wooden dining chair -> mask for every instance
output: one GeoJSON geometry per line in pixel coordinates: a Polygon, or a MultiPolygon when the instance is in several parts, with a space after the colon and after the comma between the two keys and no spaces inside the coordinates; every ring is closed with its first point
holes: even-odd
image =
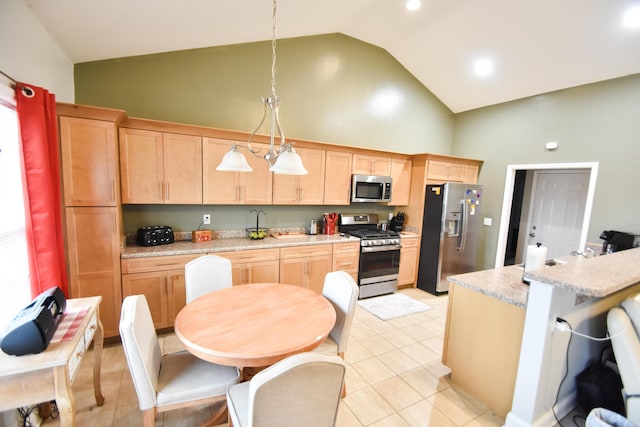
{"type": "MultiPolygon", "coordinates": [[[[336,322],[328,337],[320,346],[312,351],[316,353],[329,354],[336,354],[343,359],[346,351],[352,323],[359,294],[359,288],[352,276],[344,271],[335,271],[326,274],[323,286],[322,295],[330,301],[336,312],[336,322]]],[[[342,397],[346,397],[346,385],[343,389],[342,397]]]]}
{"type": "Polygon", "coordinates": [[[207,293],[232,286],[232,265],[230,260],[220,256],[209,254],[200,257],[185,264],[185,276],[186,304],[207,293]]]}
{"type": "Polygon", "coordinates": [[[258,373],[249,381],[230,387],[227,392],[228,421],[230,427],[298,427],[302,426],[325,427],[335,427],[345,373],[345,364],[337,355],[325,355],[307,352],[293,355],[258,373]]]}
{"type": "MultiPolygon", "coordinates": [[[[156,413],[181,408],[224,401],[227,389],[240,381],[240,373],[237,368],[213,364],[197,358],[186,351],[162,355],[146,298],[142,295],[133,295],[125,298],[123,302],[119,327],[123,348],[143,416],[143,426],[153,427],[156,413]]],[[[227,406],[223,403],[220,409],[214,414],[214,418],[221,418],[227,406]]]]}

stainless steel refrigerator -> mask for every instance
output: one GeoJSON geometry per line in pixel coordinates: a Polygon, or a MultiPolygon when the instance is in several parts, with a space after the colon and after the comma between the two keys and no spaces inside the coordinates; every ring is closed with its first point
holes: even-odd
{"type": "Polygon", "coordinates": [[[433,294],[437,295],[448,291],[447,276],[479,270],[478,259],[478,240],[482,222],[481,214],[482,198],[482,186],[478,185],[459,183],[446,183],[437,185],[427,185],[426,188],[421,239],[420,256],[417,281],[417,287],[433,294]]]}

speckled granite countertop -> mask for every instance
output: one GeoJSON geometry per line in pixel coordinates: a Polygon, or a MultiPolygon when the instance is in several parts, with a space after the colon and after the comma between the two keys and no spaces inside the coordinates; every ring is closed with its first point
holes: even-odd
{"type": "Polygon", "coordinates": [[[334,235],[303,235],[299,237],[282,239],[277,239],[273,237],[267,237],[261,240],[252,240],[246,237],[238,238],[231,238],[215,239],[207,242],[195,243],[189,240],[185,240],[177,241],[171,244],[147,247],[138,246],[130,243],[123,247],[121,258],[133,258],[208,253],[228,251],[237,251],[255,249],[263,249],[296,246],[359,241],[358,238],[336,234],[334,235]]]}
{"type": "MultiPolygon", "coordinates": [[[[610,255],[587,258],[579,256],[561,257],[569,263],[527,272],[525,277],[529,280],[536,281],[554,286],[569,288],[578,295],[589,297],[604,297],[636,283],[640,282],[640,247],[615,253],[610,255]]],[[[448,281],[493,297],[513,305],[526,308],[529,286],[522,282],[524,270],[516,265],[507,267],[462,274],[448,277],[448,281]]]]}
{"type": "Polygon", "coordinates": [[[485,270],[451,276],[447,280],[452,283],[477,291],[481,293],[498,299],[519,307],[526,307],[529,286],[522,282],[523,274],[523,268],[516,266],[509,266],[501,268],[485,270]]]}
{"type": "Polygon", "coordinates": [[[606,296],[623,289],[640,281],[640,248],[636,248],[587,259],[578,258],[582,261],[559,265],[549,268],[527,272],[526,276],[528,279],[555,286],[568,288],[577,294],[598,298],[606,296]]]}

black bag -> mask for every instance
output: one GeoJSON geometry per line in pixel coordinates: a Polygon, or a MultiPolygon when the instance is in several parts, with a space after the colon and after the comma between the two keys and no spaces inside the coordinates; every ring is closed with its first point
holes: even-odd
{"type": "Polygon", "coordinates": [[[612,354],[611,347],[604,347],[599,361],[593,362],[584,370],[576,376],[576,384],[578,404],[588,412],[597,407],[608,409],[622,415],[626,415],[625,407],[621,392],[623,385],[614,362],[605,357],[607,351],[612,354]]]}

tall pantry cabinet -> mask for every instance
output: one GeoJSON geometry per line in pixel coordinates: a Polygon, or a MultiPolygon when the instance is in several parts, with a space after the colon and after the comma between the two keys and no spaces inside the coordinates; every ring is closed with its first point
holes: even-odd
{"type": "Polygon", "coordinates": [[[119,188],[117,123],[124,115],[123,111],[62,104],[57,104],[59,121],[60,143],[67,262],[70,298],[76,298],[101,295],[101,318],[106,336],[117,336],[122,297],[121,290],[120,250],[122,235],[119,188]]]}

